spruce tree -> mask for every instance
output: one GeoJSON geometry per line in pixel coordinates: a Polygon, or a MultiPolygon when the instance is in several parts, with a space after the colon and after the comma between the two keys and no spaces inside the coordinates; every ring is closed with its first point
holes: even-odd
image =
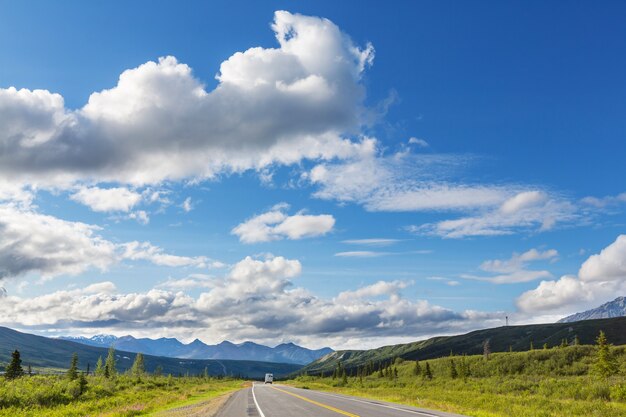
{"type": "Polygon", "coordinates": [[[608,341],[604,332],[601,330],[597,340],[597,352],[593,368],[593,372],[601,378],[606,378],[617,373],[619,369],[618,363],[611,353],[608,341]]]}
{"type": "Polygon", "coordinates": [[[144,358],[142,353],[137,353],[136,356],[135,360],[131,368],[131,374],[140,382],[142,375],[143,377],[145,373],[144,358]]]}
{"type": "Polygon", "coordinates": [[[465,381],[467,381],[467,379],[470,375],[470,371],[469,364],[466,359],[465,355],[464,354],[461,358],[459,366],[459,376],[465,381]]]}
{"type": "Polygon", "coordinates": [[[77,353],[73,353],[71,361],[70,367],[67,372],[66,375],[67,378],[72,381],[77,379],[78,377],[78,357],[77,353]]]}
{"type": "Polygon", "coordinates": [[[105,369],[105,377],[110,378],[111,378],[115,377],[117,372],[116,369],[115,351],[113,347],[109,347],[108,354],[105,363],[104,367],[105,369]]]}
{"type": "Polygon", "coordinates": [[[80,373],[79,380],[79,392],[81,396],[85,391],[86,391],[88,383],[84,373],[80,373]]]}
{"type": "Polygon", "coordinates": [[[426,364],[424,374],[424,379],[428,379],[431,380],[433,379],[433,375],[429,364],[427,361],[426,364]]]}
{"type": "Polygon", "coordinates": [[[413,374],[416,376],[420,376],[422,372],[422,370],[419,361],[415,361],[415,364],[413,370],[413,374]]]}
{"type": "Polygon", "coordinates": [[[20,357],[20,352],[16,349],[12,354],[12,359],[5,372],[5,378],[9,380],[15,379],[21,377],[24,373],[23,369],[21,365],[22,361],[20,357]]]}
{"type": "Polygon", "coordinates": [[[452,379],[456,379],[458,376],[458,374],[456,366],[454,359],[450,359],[449,367],[450,372],[450,376],[452,379]]]}
{"type": "Polygon", "coordinates": [[[95,376],[105,376],[105,370],[103,364],[102,357],[100,356],[97,361],[96,366],[96,368],[94,372],[95,376]]]}

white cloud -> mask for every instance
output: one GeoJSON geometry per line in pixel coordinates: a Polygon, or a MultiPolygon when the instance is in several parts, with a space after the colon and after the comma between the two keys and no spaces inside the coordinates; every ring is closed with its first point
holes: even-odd
{"type": "Polygon", "coordinates": [[[185,212],[189,212],[194,208],[193,206],[191,197],[187,197],[184,201],[181,206],[185,212]]]}
{"type": "Polygon", "coordinates": [[[35,191],[21,184],[17,184],[9,179],[7,180],[0,178],[0,203],[9,202],[25,207],[30,207],[35,196],[35,191]]]}
{"type": "Polygon", "coordinates": [[[402,297],[400,291],[413,284],[405,281],[380,281],[352,291],[343,292],[332,298],[320,298],[292,283],[302,272],[301,262],[280,257],[271,257],[261,260],[248,257],[235,264],[224,278],[214,279],[199,277],[191,279],[194,283],[170,282],[171,288],[207,288],[196,299],[180,292],[153,289],[145,293],[120,294],[111,283],[104,283],[81,290],[61,291],[33,298],[5,297],[0,305],[0,324],[21,328],[44,326],[52,332],[62,328],[64,332],[77,328],[109,332],[130,331],[139,336],[149,331],[151,337],[163,335],[199,337],[211,343],[226,339],[239,341],[259,338],[260,333],[267,340],[315,340],[316,344],[323,343],[329,338],[343,338],[344,342],[364,338],[380,341],[390,337],[399,337],[410,333],[414,336],[471,329],[487,325],[500,318],[501,313],[481,313],[473,311],[455,312],[422,300],[412,301],[402,297]]]}
{"type": "Polygon", "coordinates": [[[176,279],[171,278],[162,283],[158,284],[156,288],[164,288],[172,290],[186,290],[196,288],[210,288],[215,286],[215,279],[212,275],[198,274],[192,274],[184,278],[176,279]]]}
{"type": "Polygon", "coordinates": [[[129,189],[124,187],[120,187],[105,189],[96,187],[90,188],[83,188],[71,195],[71,199],[89,207],[94,211],[99,212],[108,212],[115,211],[128,212],[142,200],[142,195],[129,189]]]}
{"type": "Polygon", "coordinates": [[[435,281],[439,281],[449,286],[458,286],[462,284],[458,281],[443,277],[433,276],[425,278],[428,280],[435,281]]]}
{"type": "Polygon", "coordinates": [[[591,206],[597,209],[602,209],[624,203],[626,203],[626,192],[613,196],[606,196],[601,198],[590,196],[583,198],[581,201],[583,204],[591,206]]]}
{"type": "Polygon", "coordinates": [[[392,245],[401,241],[400,239],[380,238],[369,238],[365,239],[357,239],[343,240],[342,243],[357,245],[370,246],[374,246],[378,247],[383,246],[388,246],[392,245]]]}
{"type": "Polygon", "coordinates": [[[150,218],[147,212],[143,210],[137,210],[139,211],[135,211],[128,214],[127,218],[135,220],[139,223],[145,225],[149,223],[150,219],[150,218]]]}
{"type": "Polygon", "coordinates": [[[523,253],[514,253],[510,259],[500,260],[487,260],[480,265],[480,270],[494,274],[489,276],[479,276],[467,274],[461,275],[461,278],[478,280],[491,282],[497,284],[505,284],[522,283],[544,278],[551,278],[552,274],[546,270],[531,270],[527,269],[527,263],[545,260],[555,261],[558,256],[558,252],[553,249],[542,251],[535,249],[531,249],[523,253]]]}
{"type": "Polygon", "coordinates": [[[411,137],[408,142],[410,144],[415,145],[421,148],[424,148],[429,147],[429,143],[426,140],[414,137],[411,137]]]}
{"type": "Polygon", "coordinates": [[[19,183],[61,188],[82,182],[112,182],[137,185],[159,183],[165,180],[200,179],[252,169],[259,170],[277,164],[293,164],[305,159],[345,158],[357,152],[364,145],[343,138],[342,134],[353,134],[361,123],[365,93],[360,79],[366,66],[372,63],[373,47],[359,48],[329,20],[280,11],[275,13],[273,27],[279,44],[277,48],[256,47],[234,54],[221,64],[217,77],[218,85],[213,91],[206,91],[202,82],[192,74],[191,68],[170,56],[124,71],[115,87],[91,94],[86,105],[76,111],[65,109],[63,97],[45,90],[0,89],[0,142],[4,151],[0,155],[0,179],[10,178],[19,183]]]}
{"type": "Polygon", "coordinates": [[[370,211],[402,212],[413,211],[452,211],[470,213],[462,217],[406,227],[410,232],[447,238],[458,238],[512,234],[522,231],[544,231],[552,229],[559,224],[571,224],[584,218],[578,207],[567,199],[544,191],[518,185],[465,184],[454,180],[455,173],[471,162],[471,158],[454,155],[418,155],[405,151],[386,156],[381,155],[376,142],[370,139],[364,139],[363,144],[368,144],[355,156],[347,160],[331,163],[320,163],[303,175],[303,179],[318,187],[314,193],[315,197],[334,200],[344,203],[359,203],[370,211]]]}
{"type": "Polygon", "coordinates": [[[429,155],[415,155],[408,153],[399,153],[385,157],[377,155],[376,142],[371,139],[363,140],[364,147],[357,157],[345,162],[319,164],[303,177],[320,188],[313,195],[319,198],[363,204],[368,211],[389,211],[394,212],[411,211],[471,209],[499,204],[507,198],[511,191],[500,186],[456,184],[452,182],[446,182],[445,177],[460,164],[464,163],[462,158],[455,156],[429,155]]]}
{"type": "Polygon", "coordinates": [[[410,226],[409,230],[416,233],[434,235],[446,238],[462,238],[476,236],[491,236],[512,234],[523,230],[544,231],[552,229],[559,223],[570,223],[582,218],[574,205],[568,201],[557,197],[550,197],[542,191],[522,191],[504,201],[498,207],[485,209],[479,215],[450,220],[445,220],[435,223],[431,223],[419,226],[410,226]]]}
{"type": "Polygon", "coordinates": [[[378,297],[386,295],[388,296],[399,297],[400,290],[404,289],[413,284],[413,282],[409,282],[396,280],[397,281],[380,281],[357,289],[353,291],[346,291],[339,293],[336,299],[340,302],[348,302],[352,299],[356,298],[360,299],[374,297],[378,297]]]}
{"type": "Polygon", "coordinates": [[[514,272],[525,266],[528,262],[544,260],[553,260],[558,256],[558,252],[553,249],[542,251],[535,249],[531,249],[520,254],[515,252],[510,259],[504,260],[488,260],[482,263],[480,267],[483,270],[489,272],[499,272],[501,273],[514,272]]]}
{"type": "Polygon", "coordinates": [[[238,236],[240,241],[244,243],[254,243],[285,239],[297,240],[300,239],[325,235],[333,229],[335,222],[334,216],[325,214],[321,215],[308,215],[301,212],[291,216],[287,215],[284,211],[289,207],[283,204],[275,206],[270,211],[253,217],[233,228],[231,233],[238,236]]]}
{"type": "Polygon", "coordinates": [[[203,256],[195,257],[178,256],[165,253],[163,249],[146,242],[140,242],[134,241],[119,245],[123,252],[121,255],[122,259],[137,260],[144,260],[149,261],[156,265],[172,267],[177,267],[192,266],[200,268],[206,268],[210,259],[203,256]]]}
{"type": "Polygon", "coordinates": [[[218,268],[225,266],[220,262],[211,260],[206,257],[187,257],[168,254],[163,249],[146,242],[115,243],[105,239],[98,234],[101,230],[98,226],[63,220],[52,216],[41,214],[32,209],[8,204],[4,205],[0,204],[0,279],[12,278],[32,272],[38,273],[45,279],[61,275],[76,275],[93,268],[103,271],[124,260],[146,260],[157,265],[173,267],[189,266],[218,268]]]}
{"type": "Polygon", "coordinates": [[[545,202],[547,200],[547,196],[544,192],[538,191],[524,191],[526,192],[521,192],[505,201],[500,207],[500,211],[504,214],[508,214],[508,215],[517,213],[524,209],[534,207],[541,203],[545,202]]]}
{"type": "Polygon", "coordinates": [[[12,277],[35,271],[47,278],[63,274],[76,275],[94,267],[104,271],[116,261],[116,245],[98,236],[98,227],[78,222],[72,222],[41,214],[29,209],[20,209],[10,205],[0,205],[0,278],[12,277]]]}
{"type": "Polygon", "coordinates": [[[626,235],[620,235],[614,242],[605,248],[598,254],[592,255],[583,263],[576,276],[566,275],[557,280],[549,281],[542,281],[537,288],[523,293],[517,300],[517,305],[521,311],[529,313],[556,313],[567,314],[577,312],[588,308],[595,307],[626,292],[626,235]]]}
{"type": "Polygon", "coordinates": [[[366,258],[384,256],[389,254],[388,252],[368,251],[348,251],[344,252],[339,252],[334,254],[336,255],[333,256],[340,257],[349,257],[366,258]]]}

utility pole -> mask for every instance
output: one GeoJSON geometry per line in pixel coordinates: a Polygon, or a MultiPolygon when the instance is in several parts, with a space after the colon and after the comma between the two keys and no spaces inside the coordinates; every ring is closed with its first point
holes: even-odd
{"type": "Polygon", "coordinates": [[[508,325],[508,316],[505,316],[506,324],[507,327],[508,325]]]}

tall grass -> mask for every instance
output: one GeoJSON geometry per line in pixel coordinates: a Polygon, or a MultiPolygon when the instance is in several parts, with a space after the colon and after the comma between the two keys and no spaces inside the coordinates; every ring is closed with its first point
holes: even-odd
{"type": "Polygon", "coordinates": [[[419,362],[423,371],[427,362],[433,375],[432,379],[424,378],[423,373],[415,376],[415,362],[399,360],[389,365],[382,378],[377,371],[367,376],[357,376],[355,370],[346,378],[303,376],[289,382],[297,386],[306,386],[313,389],[330,390],[348,394],[373,398],[478,417],[626,417],[626,353],[624,347],[612,348],[612,353],[620,364],[619,374],[606,378],[599,378],[592,374],[596,348],[592,346],[573,346],[553,349],[491,354],[488,359],[482,356],[454,356],[419,362]],[[463,361],[469,369],[469,375],[464,379],[457,369],[463,361]],[[457,371],[454,379],[450,368],[453,360],[457,371]]]}
{"type": "Polygon", "coordinates": [[[55,417],[95,415],[110,416],[136,416],[146,414],[166,408],[193,398],[208,399],[239,388],[241,384],[241,380],[189,377],[146,376],[140,379],[125,375],[111,379],[89,376],[86,390],[81,394],[78,380],[70,381],[64,376],[27,376],[11,381],[0,378],[0,417],[27,416],[46,416],[55,417]]]}

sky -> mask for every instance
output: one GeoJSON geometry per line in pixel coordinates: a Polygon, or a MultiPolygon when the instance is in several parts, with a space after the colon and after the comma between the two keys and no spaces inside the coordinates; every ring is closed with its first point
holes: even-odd
{"type": "Polygon", "coordinates": [[[626,6],[621,2],[477,1],[399,1],[385,7],[378,2],[282,1],[251,2],[229,1],[176,3],[171,1],[95,2],[0,1],[0,325],[49,336],[107,334],[241,342],[248,340],[271,345],[292,341],[309,347],[364,348],[501,325],[550,322],[626,294],[626,140],[626,6]]]}

